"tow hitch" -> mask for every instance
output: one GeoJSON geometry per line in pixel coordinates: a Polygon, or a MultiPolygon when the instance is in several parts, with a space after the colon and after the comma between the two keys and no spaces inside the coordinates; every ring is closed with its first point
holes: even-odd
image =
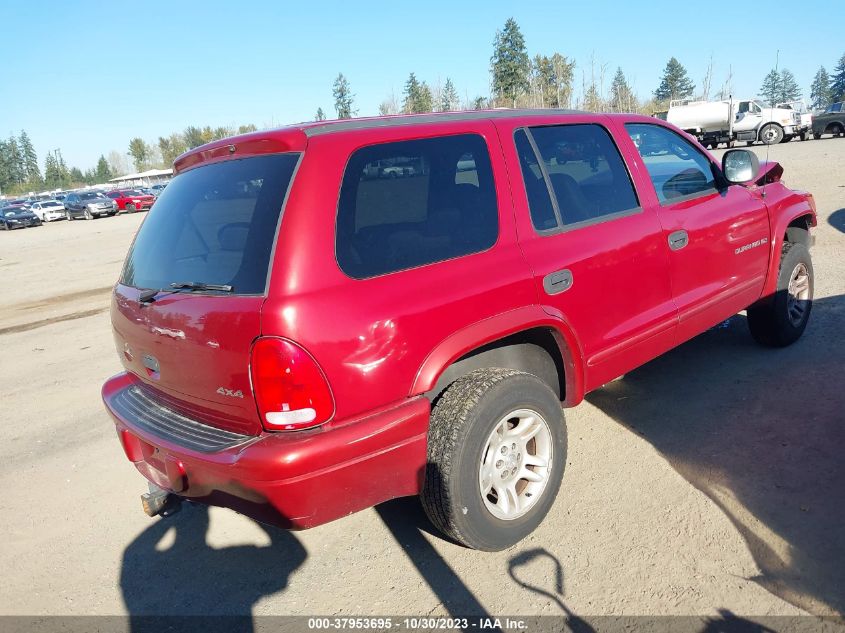
{"type": "Polygon", "coordinates": [[[153,484],[149,484],[149,492],[141,495],[142,510],[149,516],[152,517],[159,515],[164,516],[169,516],[179,511],[181,507],[181,498],[165,490],[158,487],[153,484]]]}

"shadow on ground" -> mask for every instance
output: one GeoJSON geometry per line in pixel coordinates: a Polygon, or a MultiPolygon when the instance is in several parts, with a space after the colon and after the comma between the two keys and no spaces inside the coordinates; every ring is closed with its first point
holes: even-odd
{"type": "MultiPolygon", "coordinates": [[[[271,540],[269,546],[244,545],[216,548],[209,547],[206,539],[209,525],[208,507],[199,504],[183,503],[181,511],[170,517],[157,519],[125,549],[121,571],[121,588],[133,632],[166,630],[153,616],[242,616],[227,621],[228,628],[243,631],[252,630],[252,607],[261,597],[285,590],[290,576],[307,558],[305,549],[293,534],[276,528],[261,525],[271,540]],[[174,531],[172,543],[168,534],[170,530],[174,531]]],[[[191,630],[199,630],[200,622],[192,620],[191,630]]]]}
{"type": "Polygon", "coordinates": [[[844,233],[845,233],[845,208],[842,208],[835,211],[829,216],[828,221],[831,226],[844,233]]]}
{"type": "Polygon", "coordinates": [[[845,339],[841,328],[845,320],[845,296],[816,300],[805,336],[790,348],[776,350],[759,347],[751,339],[743,316],[732,317],[727,327],[713,329],[586,397],[588,401],[652,444],[684,478],[708,496],[725,512],[744,538],[761,572],[754,580],[769,591],[819,616],[845,613],[845,380],[845,339]]]}

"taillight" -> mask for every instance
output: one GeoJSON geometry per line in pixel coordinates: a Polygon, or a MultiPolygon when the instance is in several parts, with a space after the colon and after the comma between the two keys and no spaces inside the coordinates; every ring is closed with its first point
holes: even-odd
{"type": "Polygon", "coordinates": [[[330,419],[334,412],[334,403],[328,383],[316,361],[302,348],[288,340],[267,337],[258,339],[253,346],[251,356],[251,374],[253,389],[262,423],[266,430],[301,430],[321,425],[330,419]]]}

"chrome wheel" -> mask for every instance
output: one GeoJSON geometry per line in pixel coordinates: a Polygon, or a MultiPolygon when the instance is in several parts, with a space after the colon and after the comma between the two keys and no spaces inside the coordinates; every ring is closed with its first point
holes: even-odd
{"type": "Polygon", "coordinates": [[[791,323],[796,326],[800,325],[804,319],[810,300],[810,275],[805,263],[798,263],[792,271],[788,287],[787,306],[787,312],[791,323]]]}
{"type": "Polygon", "coordinates": [[[551,433],[547,422],[538,412],[527,409],[519,409],[508,414],[499,421],[488,437],[479,463],[479,488],[486,508],[495,517],[504,520],[512,520],[523,516],[539,499],[546,487],[551,470],[553,455],[553,447],[551,433]]]}

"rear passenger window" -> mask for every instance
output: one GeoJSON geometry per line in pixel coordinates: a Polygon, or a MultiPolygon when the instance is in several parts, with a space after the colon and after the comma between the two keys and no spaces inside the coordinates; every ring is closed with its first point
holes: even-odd
{"type": "Polygon", "coordinates": [[[478,135],[451,136],[375,145],[357,150],[350,158],[342,182],[337,219],[336,252],[340,268],[351,277],[361,279],[441,261],[486,250],[494,244],[498,235],[498,215],[492,171],[485,141],[478,135]]]}
{"type": "Polygon", "coordinates": [[[617,214],[638,209],[639,203],[624,162],[609,134],[603,127],[593,124],[575,124],[532,128],[518,131],[515,137],[516,148],[519,155],[533,224],[540,231],[608,219],[617,214]]]}

